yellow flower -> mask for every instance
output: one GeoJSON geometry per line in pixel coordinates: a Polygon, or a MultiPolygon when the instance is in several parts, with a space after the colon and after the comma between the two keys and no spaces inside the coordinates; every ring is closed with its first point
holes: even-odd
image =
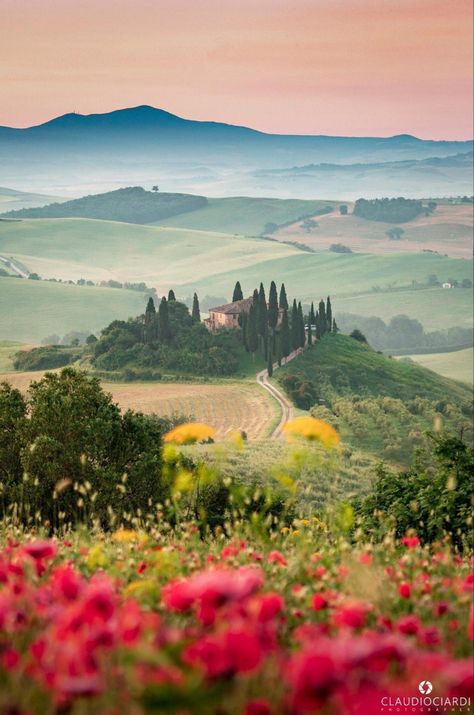
{"type": "Polygon", "coordinates": [[[164,442],[172,442],[180,444],[191,444],[197,442],[201,442],[209,440],[214,440],[216,433],[215,429],[208,425],[201,423],[186,423],[177,426],[165,435],[164,438],[164,442]]]}
{"type": "Polygon", "coordinates": [[[108,564],[108,560],[101,545],[97,544],[89,550],[86,560],[87,565],[89,569],[94,570],[98,568],[105,568],[108,564]]]}
{"type": "Polygon", "coordinates": [[[142,580],[137,580],[130,583],[125,587],[124,592],[125,596],[131,596],[142,597],[152,593],[156,590],[157,586],[155,582],[150,579],[140,579],[142,580]]]}
{"type": "Polygon", "coordinates": [[[332,447],[340,442],[340,437],[337,431],[330,425],[322,420],[316,419],[310,416],[302,416],[294,419],[286,423],[283,428],[283,432],[290,438],[297,436],[302,437],[310,441],[320,441],[327,447],[332,447]]]}
{"type": "Polygon", "coordinates": [[[113,540],[119,543],[128,543],[138,540],[139,535],[136,531],[125,529],[116,530],[112,536],[113,540]]]}

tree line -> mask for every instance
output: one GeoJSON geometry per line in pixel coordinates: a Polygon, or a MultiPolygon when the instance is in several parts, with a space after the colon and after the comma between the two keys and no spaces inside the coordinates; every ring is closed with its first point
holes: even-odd
{"type": "MultiPolygon", "coordinates": [[[[290,307],[284,283],[282,282],[279,293],[275,282],[271,281],[268,297],[268,301],[263,283],[253,292],[250,310],[241,314],[239,320],[242,333],[242,339],[245,350],[253,355],[258,353],[267,360],[269,375],[272,376],[274,360],[280,365],[293,351],[311,344],[329,332],[337,332],[337,326],[333,318],[330,297],[327,297],[327,301],[321,300],[316,311],[313,302],[308,314],[304,314],[301,302],[294,299],[290,307]]],[[[233,291],[232,302],[243,300],[243,291],[238,280],[233,291]]]]}

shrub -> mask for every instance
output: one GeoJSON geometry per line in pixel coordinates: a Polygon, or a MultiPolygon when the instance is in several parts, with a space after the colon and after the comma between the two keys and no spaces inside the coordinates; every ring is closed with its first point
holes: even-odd
{"type": "Polygon", "coordinates": [[[54,345],[56,346],[46,346],[37,348],[27,351],[20,351],[16,353],[13,361],[13,365],[16,370],[25,371],[31,371],[53,369],[66,366],[70,364],[79,357],[80,351],[68,349],[54,345]]]}

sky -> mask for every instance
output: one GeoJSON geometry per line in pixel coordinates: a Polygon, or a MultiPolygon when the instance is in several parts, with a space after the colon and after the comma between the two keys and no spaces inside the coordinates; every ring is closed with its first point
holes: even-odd
{"type": "Polygon", "coordinates": [[[153,105],[187,118],[228,122],[276,133],[382,136],[409,133],[424,138],[466,139],[473,137],[472,82],[472,0],[0,0],[0,87],[0,125],[23,127],[37,124],[67,112],[94,113],[143,104],[153,105]]]}

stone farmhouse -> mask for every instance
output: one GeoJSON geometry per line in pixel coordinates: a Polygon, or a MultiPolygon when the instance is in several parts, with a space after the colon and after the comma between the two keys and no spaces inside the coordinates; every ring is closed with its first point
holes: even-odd
{"type": "Polygon", "coordinates": [[[239,327],[239,316],[243,313],[249,313],[253,301],[252,297],[209,309],[209,317],[204,322],[207,328],[213,332],[221,328],[235,328],[239,327]]]}
{"type": "MultiPolygon", "coordinates": [[[[239,318],[242,313],[249,313],[253,301],[253,297],[249,297],[241,300],[209,309],[209,317],[203,322],[211,332],[224,328],[230,329],[239,327],[239,318]]],[[[283,310],[279,309],[278,324],[281,322],[283,315],[283,310]]]]}

